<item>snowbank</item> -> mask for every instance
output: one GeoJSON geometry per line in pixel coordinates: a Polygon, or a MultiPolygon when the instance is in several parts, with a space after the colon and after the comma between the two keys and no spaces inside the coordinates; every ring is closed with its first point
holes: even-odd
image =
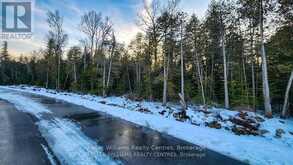
{"type": "Polygon", "coordinates": [[[292,120],[288,120],[284,121],[277,118],[271,119],[267,119],[261,123],[260,128],[270,131],[262,136],[249,136],[245,135],[239,136],[232,133],[232,131],[227,129],[231,124],[228,120],[221,123],[224,126],[220,129],[215,129],[206,127],[205,123],[213,120],[220,115],[222,119],[227,119],[238,114],[238,112],[229,111],[224,109],[219,109],[215,108],[209,109],[210,114],[206,114],[201,111],[196,111],[196,107],[192,107],[188,109],[188,116],[190,116],[190,120],[185,122],[178,122],[173,116],[174,113],[178,112],[178,105],[170,105],[166,108],[162,107],[160,103],[143,101],[141,102],[131,101],[123,97],[110,97],[106,98],[90,95],[82,95],[71,93],[61,92],[57,92],[53,90],[48,90],[41,88],[22,86],[15,86],[11,87],[1,87],[3,88],[36,94],[62,100],[89,108],[97,111],[104,112],[119,118],[124,119],[137,124],[142,125],[187,141],[210,149],[240,160],[253,164],[265,165],[266,164],[282,164],[289,165],[293,164],[293,135],[289,134],[293,131],[293,124],[292,120]],[[275,131],[280,128],[283,129],[284,133],[281,138],[275,138],[275,131]],[[147,110],[140,111],[145,108],[147,110]]]}

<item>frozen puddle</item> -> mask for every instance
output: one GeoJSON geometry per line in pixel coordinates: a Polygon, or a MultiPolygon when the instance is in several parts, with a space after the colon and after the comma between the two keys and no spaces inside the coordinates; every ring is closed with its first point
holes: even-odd
{"type": "Polygon", "coordinates": [[[78,126],[70,121],[65,119],[58,119],[56,118],[50,121],[46,120],[42,120],[38,123],[39,129],[43,137],[45,138],[59,160],[63,164],[76,164],[80,165],[99,164],[105,164],[109,165],[122,164],[119,162],[115,161],[104,153],[102,147],[97,145],[97,143],[89,138],[83,134],[78,126]]]}

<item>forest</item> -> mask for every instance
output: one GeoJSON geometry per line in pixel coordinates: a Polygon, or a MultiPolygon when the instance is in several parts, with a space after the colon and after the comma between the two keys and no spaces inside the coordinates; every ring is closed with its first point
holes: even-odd
{"type": "Polygon", "coordinates": [[[79,30],[85,37],[80,39],[80,44],[68,47],[69,37],[64,29],[64,21],[60,11],[48,11],[47,18],[49,30],[44,41],[46,44],[46,48],[33,51],[28,57],[24,55],[16,58],[10,55],[8,48],[9,41],[3,41],[0,54],[0,85],[24,84],[33,85],[47,88],[80,93],[87,93],[104,96],[125,95],[134,100],[147,100],[160,101],[164,106],[169,102],[180,102],[184,110],[190,104],[196,104],[252,111],[261,110],[268,117],[275,115],[286,117],[293,113],[293,91],[291,87],[293,76],[293,0],[212,0],[204,17],[200,18],[194,14],[190,15],[180,9],[178,0],[169,0],[165,2],[157,0],[153,0],[151,4],[144,3],[144,12],[137,15],[137,24],[143,30],[128,44],[118,43],[113,25],[116,23],[99,11],[87,11],[80,19],[79,30]]]}

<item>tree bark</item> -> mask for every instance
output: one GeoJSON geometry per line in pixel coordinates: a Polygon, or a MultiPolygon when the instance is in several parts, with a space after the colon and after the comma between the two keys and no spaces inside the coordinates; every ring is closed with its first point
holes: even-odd
{"type": "Polygon", "coordinates": [[[75,62],[73,67],[74,71],[74,83],[77,83],[77,74],[76,70],[76,66],[75,62]]]}
{"type": "Polygon", "coordinates": [[[181,38],[180,47],[181,63],[181,97],[182,107],[184,111],[185,111],[187,107],[185,101],[184,86],[184,62],[183,47],[183,28],[182,26],[183,22],[181,22],[181,38]]]}
{"type": "Polygon", "coordinates": [[[198,75],[200,86],[202,98],[202,102],[205,107],[206,104],[205,94],[204,90],[203,79],[202,72],[200,66],[198,55],[196,51],[194,52],[196,60],[196,64],[198,75]]]}
{"type": "Polygon", "coordinates": [[[262,62],[262,66],[263,90],[264,100],[265,112],[265,116],[271,118],[272,116],[272,112],[270,99],[270,95],[268,79],[267,62],[265,49],[264,42],[263,17],[263,4],[262,0],[260,0],[260,26],[261,44],[261,52],[262,62]]]}
{"type": "MultiPolygon", "coordinates": [[[[254,27],[251,31],[250,36],[251,34],[250,48],[251,48],[250,52],[251,50],[251,68],[252,86],[253,107],[253,108],[255,112],[256,106],[256,92],[255,77],[255,69],[254,62],[255,64],[254,48],[253,49],[254,41],[254,27]]],[[[252,26],[252,22],[251,24],[252,21],[250,21],[250,25],[252,26]]]]}
{"type": "Polygon", "coordinates": [[[60,86],[60,66],[61,60],[61,56],[58,52],[58,62],[57,66],[58,64],[57,69],[57,76],[56,89],[59,90],[60,86]]]}
{"type": "Polygon", "coordinates": [[[112,51],[110,56],[110,60],[108,72],[107,81],[106,88],[108,89],[110,81],[111,74],[112,68],[112,59],[114,52],[115,48],[113,46],[112,51]]]}
{"type": "Polygon", "coordinates": [[[163,75],[164,73],[163,78],[163,104],[161,105],[166,106],[167,102],[167,94],[168,78],[168,71],[169,55],[169,51],[167,51],[168,49],[166,37],[165,35],[165,40],[164,42],[165,46],[165,50],[163,60],[163,75]]]}
{"type": "Polygon", "coordinates": [[[223,32],[222,37],[222,51],[223,57],[224,73],[224,86],[225,102],[225,108],[227,108],[228,110],[229,106],[229,100],[228,87],[227,72],[226,54],[225,45],[225,35],[223,30],[222,34],[223,32]]]}
{"type": "Polygon", "coordinates": [[[163,94],[163,106],[166,106],[167,102],[167,96],[168,80],[169,64],[169,57],[170,59],[169,55],[170,56],[168,52],[167,54],[167,58],[165,54],[164,59],[164,79],[163,94]]]}
{"type": "Polygon", "coordinates": [[[46,77],[46,90],[48,88],[49,80],[49,72],[47,68],[46,77]]]}
{"type": "Polygon", "coordinates": [[[107,96],[106,95],[106,59],[104,59],[103,66],[103,77],[102,81],[104,82],[102,82],[103,88],[103,97],[107,96]]]}
{"type": "Polygon", "coordinates": [[[292,70],[287,86],[285,95],[284,102],[282,110],[282,114],[281,115],[282,117],[286,117],[287,115],[288,103],[288,99],[290,91],[291,85],[292,85],[293,77],[293,70],[292,70]]]}
{"type": "Polygon", "coordinates": [[[127,70],[127,72],[128,84],[130,92],[131,94],[132,92],[132,90],[130,76],[128,67],[128,63],[126,68],[127,70]]]}

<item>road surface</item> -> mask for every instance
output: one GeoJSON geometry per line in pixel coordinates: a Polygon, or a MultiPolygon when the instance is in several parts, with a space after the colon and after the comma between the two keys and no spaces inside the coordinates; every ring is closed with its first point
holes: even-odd
{"type": "MultiPolygon", "coordinates": [[[[41,96],[18,92],[17,94],[27,97],[45,106],[51,111],[53,116],[57,118],[65,118],[79,125],[82,131],[86,136],[95,141],[98,145],[103,147],[105,153],[123,164],[136,165],[149,165],[178,164],[191,165],[198,164],[211,165],[213,164],[222,165],[245,164],[223,155],[164,134],[131,123],[114,117],[79,106],[61,101],[41,96]]],[[[42,146],[46,146],[57,163],[63,161],[58,161],[53,152],[39,133],[38,128],[35,124],[38,120],[31,115],[16,110],[12,105],[0,99],[0,165],[18,164],[25,165],[35,165],[50,164],[47,155],[42,146]]]]}

